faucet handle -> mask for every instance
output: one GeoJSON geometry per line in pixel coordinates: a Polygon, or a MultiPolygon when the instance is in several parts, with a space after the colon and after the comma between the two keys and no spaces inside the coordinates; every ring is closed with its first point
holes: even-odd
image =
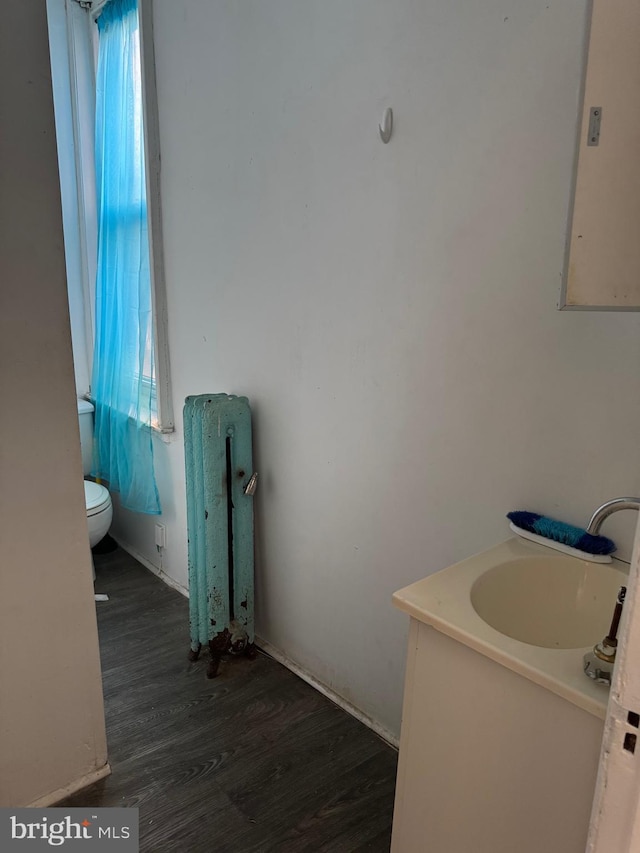
{"type": "Polygon", "coordinates": [[[605,640],[596,645],[593,650],[584,655],[583,664],[584,673],[590,678],[598,683],[611,685],[613,671],[615,660],[616,647],[609,647],[605,640]]]}

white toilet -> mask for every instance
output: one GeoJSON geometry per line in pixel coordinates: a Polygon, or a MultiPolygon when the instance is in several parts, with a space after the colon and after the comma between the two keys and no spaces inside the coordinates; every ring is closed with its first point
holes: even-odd
{"type": "MultiPolygon", "coordinates": [[[[85,479],[84,483],[86,508],[89,534],[89,541],[92,548],[101,541],[108,531],[112,521],[113,510],[111,498],[107,489],[99,484],[85,479]]],[[[94,408],[92,404],[86,400],[78,399],[78,411],[83,467],[85,477],[90,473],[92,460],[93,436],[93,416],[94,408]]]]}

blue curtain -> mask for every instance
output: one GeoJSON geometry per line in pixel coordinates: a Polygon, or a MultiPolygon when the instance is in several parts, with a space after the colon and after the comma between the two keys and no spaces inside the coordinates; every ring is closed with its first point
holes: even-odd
{"type": "Polygon", "coordinates": [[[161,511],[154,472],[151,425],[154,403],[153,334],[141,97],[141,71],[136,0],[110,0],[98,18],[99,44],[96,89],[96,165],[98,208],[98,267],[96,285],[96,319],[92,383],[92,394],[95,406],[95,449],[93,474],[108,483],[110,489],[119,493],[123,507],[139,512],[158,515],[161,511]]]}

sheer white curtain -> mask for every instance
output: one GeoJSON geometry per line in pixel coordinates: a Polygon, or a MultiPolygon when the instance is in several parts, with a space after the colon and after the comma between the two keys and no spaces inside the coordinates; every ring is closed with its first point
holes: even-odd
{"type": "Polygon", "coordinates": [[[95,425],[96,455],[93,473],[108,482],[110,489],[119,493],[123,507],[143,513],[159,514],[161,510],[154,472],[151,421],[154,405],[154,352],[144,152],[139,25],[137,0],[108,0],[98,17],[99,45],[96,87],[96,164],[98,207],[98,264],[96,284],[96,313],[92,389],[96,410],[95,425]]]}

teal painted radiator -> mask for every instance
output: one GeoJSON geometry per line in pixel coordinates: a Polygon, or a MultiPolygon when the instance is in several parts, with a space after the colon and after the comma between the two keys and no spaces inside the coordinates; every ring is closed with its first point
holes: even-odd
{"type": "Polygon", "coordinates": [[[258,475],[253,474],[251,416],[248,398],[222,394],[205,394],[186,398],[183,413],[184,421],[191,643],[190,660],[196,660],[203,645],[208,645],[211,657],[207,674],[215,678],[222,655],[226,652],[254,654],[254,577],[253,498],[258,475]]]}

